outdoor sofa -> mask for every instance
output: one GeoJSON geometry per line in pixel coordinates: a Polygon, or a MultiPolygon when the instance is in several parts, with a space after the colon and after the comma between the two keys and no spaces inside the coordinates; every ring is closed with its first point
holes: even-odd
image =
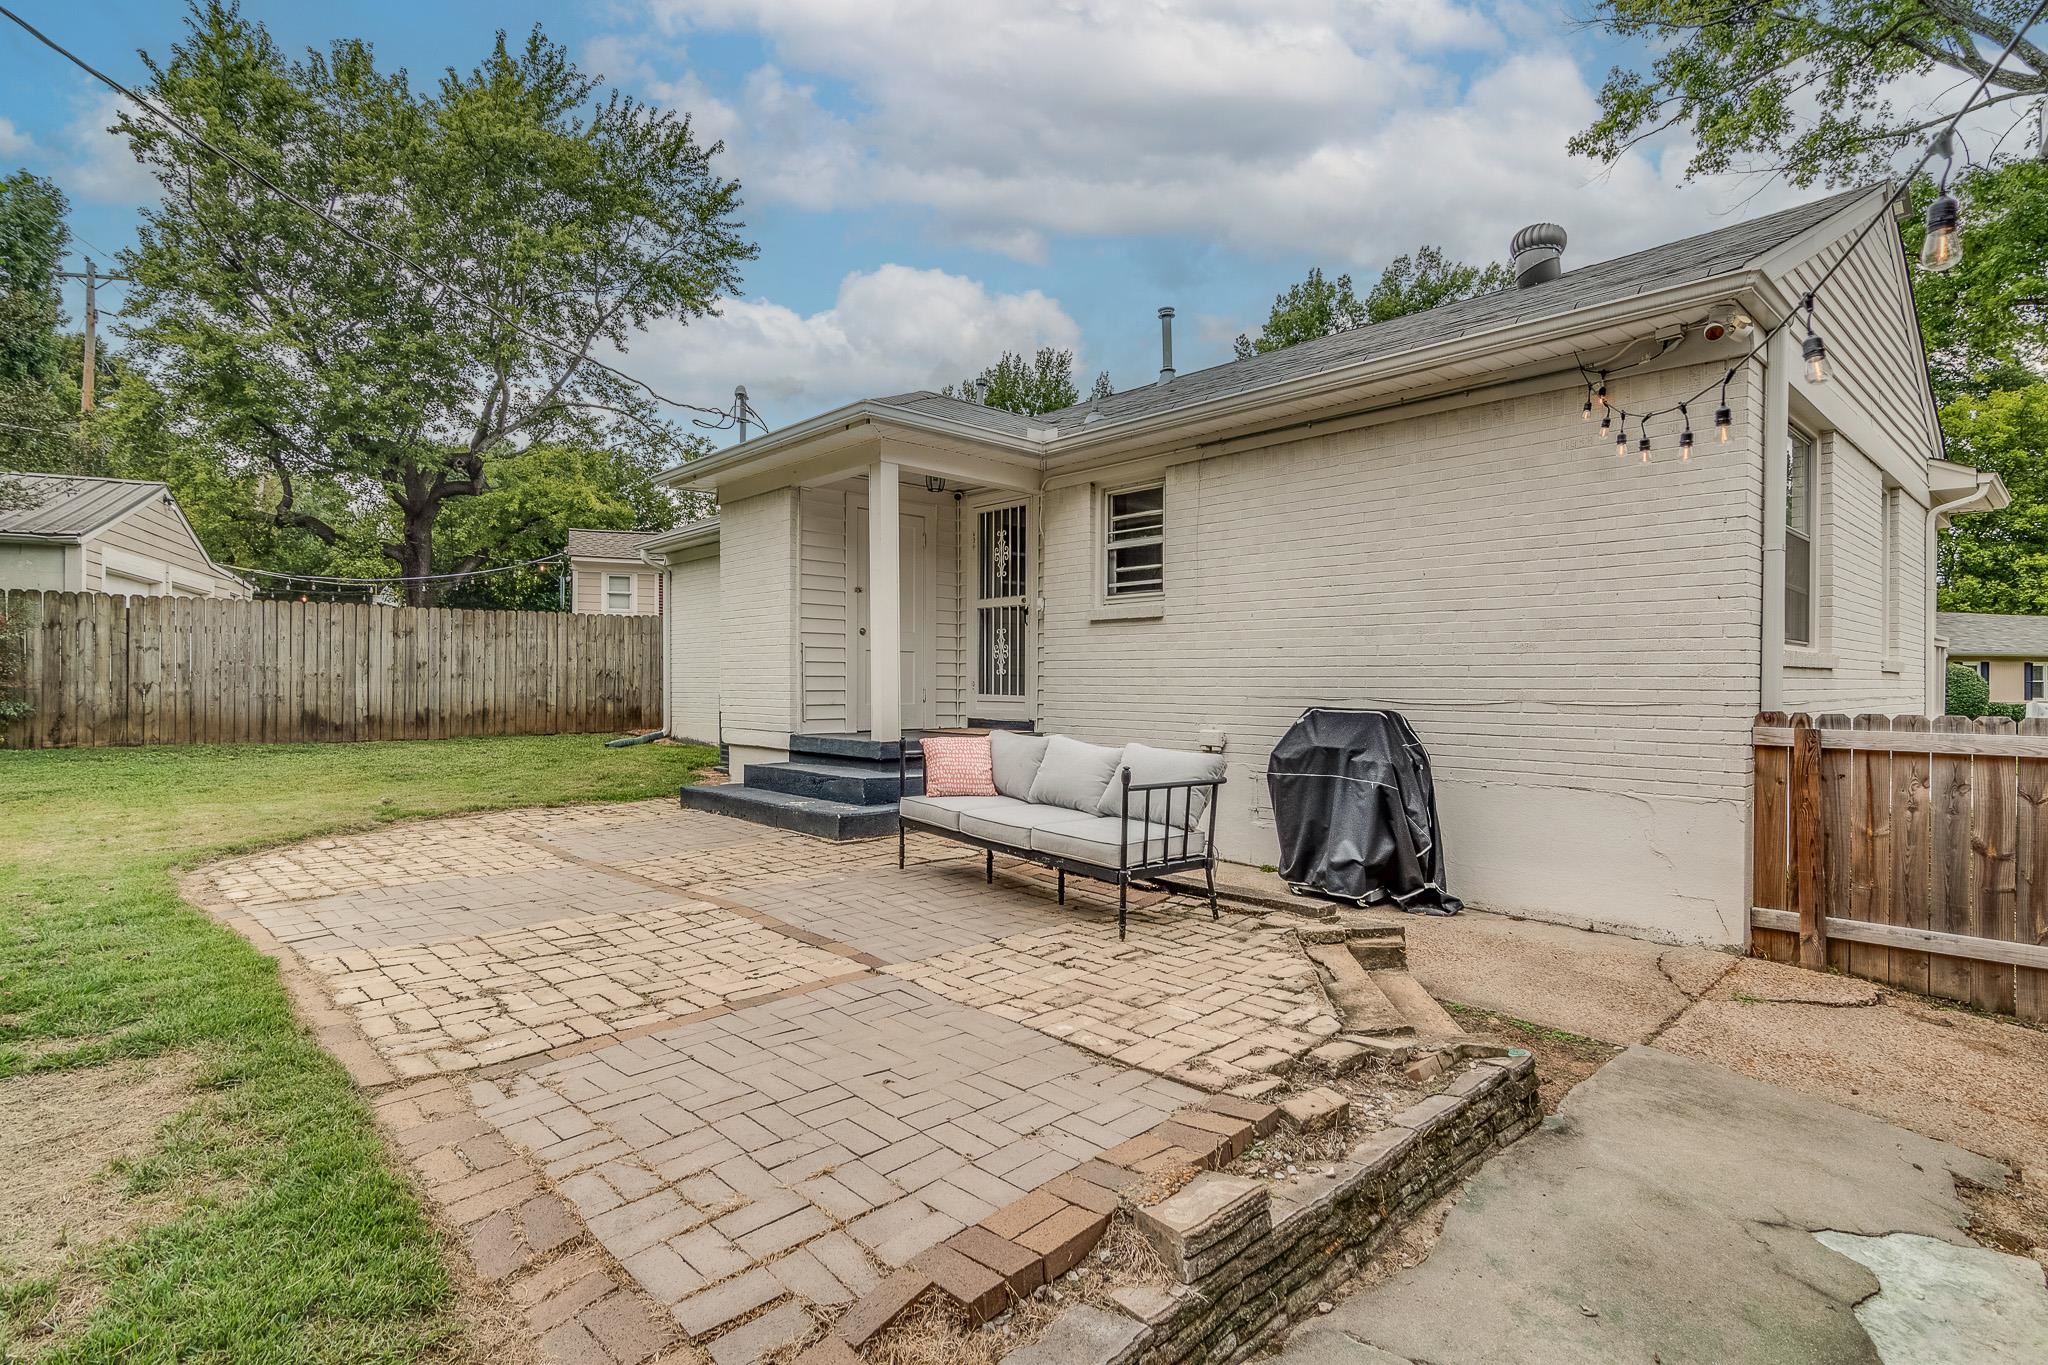
{"type": "MultiPolygon", "coordinates": [[[[1000,852],[1057,870],[1059,903],[1064,904],[1068,872],[1119,886],[1118,937],[1125,937],[1129,886],[1175,872],[1202,869],[1215,919],[1215,836],[1217,790],[1225,781],[1223,755],[1130,745],[1119,748],[1087,744],[1062,735],[1040,736],[997,730],[985,736],[928,737],[924,740],[925,794],[900,796],[899,867],[904,866],[908,830],[916,829],[985,849],[985,874],[992,883],[994,854],[1000,852]]],[[[899,781],[907,784],[909,742],[899,749],[899,781]]]]}

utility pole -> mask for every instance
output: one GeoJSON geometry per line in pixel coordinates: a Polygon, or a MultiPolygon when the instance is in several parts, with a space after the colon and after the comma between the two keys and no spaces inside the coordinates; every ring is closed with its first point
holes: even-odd
{"type": "Polygon", "coordinates": [[[83,272],[58,271],[59,278],[83,280],[85,287],[84,339],[81,384],[81,413],[91,413],[95,405],[97,307],[96,291],[99,280],[127,282],[129,277],[111,274],[102,276],[97,273],[94,261],[87,256],[83,272]]]}

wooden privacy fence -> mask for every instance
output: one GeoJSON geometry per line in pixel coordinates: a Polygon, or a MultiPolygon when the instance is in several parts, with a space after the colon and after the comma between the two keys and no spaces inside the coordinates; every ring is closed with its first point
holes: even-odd
{"type": "Polygon", "coordinates": [[[9,748],[248,742],[347,741],[655,729],[661,722],[661,617],[399,608],[362,605],[14,591],[0,594],[0,608],[23,633],[0,632],[0,647],[21,651],[15,695],[33,709],[3,731],[9,748]]]}
{"type": "Polygon", "coordinates": [[[1833,967],[1862,977],[2036,1021],[2048,1019],[2048,721],[1831,715],[1764,713],[1756,722],[1752,944],[1764,956],[1817,968],[1833,967]]]}

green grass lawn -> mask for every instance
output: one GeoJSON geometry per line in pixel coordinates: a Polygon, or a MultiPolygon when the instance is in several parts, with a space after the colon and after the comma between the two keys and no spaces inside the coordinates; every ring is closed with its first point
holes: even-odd
{"type": "Polygon", "coordinates": [[[434,1232],[389,1158],[345,1073],[296,1028],[273,963],[176,896],[178,869],[249,848],[429,814],[670,794],[715,756],[705,748],[648,745],[608,751],[595,736],[395,743],[0,753],[0,1079],[176,1054],[199,1065],[200,1099],[162,1133],[157,1151],[122,1172],[131,1193],[170,1197],[172,1215],[87,1261],[91,1315],[54,1338],[37,1332],[60,1292],[51,1281],[0,1284],[0,1358],[67,1361],[374,1362],[433,1358],[452,1345],[456,1328],[434,1232]]]}

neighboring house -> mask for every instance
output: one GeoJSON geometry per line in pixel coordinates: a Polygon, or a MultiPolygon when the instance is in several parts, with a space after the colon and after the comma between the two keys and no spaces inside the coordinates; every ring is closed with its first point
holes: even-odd
{"type": "Polygon", "coordinates": [[[43,474],[2,475],[10,485],[27,488],[32,500],[25,506],[0,508],[0,588],[106,593],[133,596],[251,597],[251,585],[211,559],[168,489],[162,482],[43,474]]]}
{"type": "Polygon", "coordinates": [[[658,615],[662,613],[661,574],[641,556],[640,548],[653,532],[573,529],[567,532],[566,550],[572,571],[570,602],[572,611],[585,614],[658,615]]]}
{"type": "Polygon", "coordinates": [[[1968,613],[1940,613],[1937,619],[1937,632],[1946,648],[1947,660],[1974,668],[1989,685],[1991,701],[2009,704],[2048,699],[2048,617],[1968,613]]]}
{"type": "Polygon", "coordinates": [[[1278,849],[1264,770],[1272,745],[1305,707],[1389,707],[1408,715],[1433,755],[1452,889],[1482,907],[1681,941],[1740,944],[1748,935],[1751,729],[1757,711],[1926,712],[1942,703],[1933,638],[1933,546],[1945,517],[2005,504],[1998,479],[1945,461],[1898,235],[1889,221],[1868,235],[1819,298],[1832,382],[1808,382],[1795,325],[1750,359],[1756,334],[1705,335],[1730,309],[1764,326],[1786,317],[1886,199],[1866,189],[1548,278],[1541,250],[1518,259],[1523,286],[1180,376],[1041,416],[1021,416],[923,392],[860,401],[669,471],[669,486],[717,493],[718,522],[677,534],[670,654],[702,661],[670,702],[685,731],[726,740],[738,775],[785,759],[795,737],[1016,721],[1098,742],[1222,748],[1229,764],[1217,838],[1226,859],[1271,864],[1278,849]],[[1614,404],[1640,411],[1690,398],[1698,445],[1681,461],[1676,415],[1656,423],[1650,462],[1597,437],[1581,365],[1606,371],[1614,404]],[[1729,368],[1727,443],[1713,429],[1729,368]]]}

